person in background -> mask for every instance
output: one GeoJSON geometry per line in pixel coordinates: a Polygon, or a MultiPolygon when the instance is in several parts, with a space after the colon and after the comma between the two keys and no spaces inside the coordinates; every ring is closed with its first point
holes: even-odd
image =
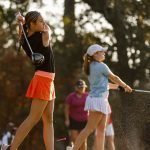
{"type": "Polygon", "coordinates": [[[15,126],[16,125],[12,122],[9,122],[6,128],[6,130],[3,134],[1,141],[1,146],[2,144],[9,145],[10,145],[12,141],[14,133],[13,134],[13,129],[15,126]]]}
{"type": "MultiPolygon", "coordinates": [[[[65,125],[68,127],[69,131],[70,139],[73,146],[74,144],[74,143],[81,130],[85,127],[86,123],[87,123],[88,113],[87,111],[84,111],[84,109],[86,98],[88,94],[86,91],[87,86],[84,80],[79,79],[76,83],[75,85],[74,92],[70,93],[66,98],[65,103],[65,125]]],[[[83,143],[80,147],[80,150],[85,150],[87,149],[87,145],[86,138],[83,143]]]]}

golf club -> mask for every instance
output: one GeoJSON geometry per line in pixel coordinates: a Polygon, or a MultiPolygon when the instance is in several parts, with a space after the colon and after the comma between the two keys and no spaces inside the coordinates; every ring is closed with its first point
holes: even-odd
{"type": "Polygon", "coordinates": [[[150,95],[150,91],[146,90],[137,89],[133,89],[134,92],[145,93],[149,93],[150,95]]]}
{"type": "MultiPolygon", "coordinates": [[[[149,93],[150,95],[150,91],[146,90],[137,89],[133,89],[132,88],[133,92],[145,93],[149,93]]],[[[123,91],[124,92],[125,91],[123,87],[119,86],[118,89],[119,91],[123,91]]]]}
{"type": "MultiPolygon", "coordinates": [[[[21,28],[26,41],[29,48],[31,52],[31,57],[33,64],[37,65],[37,66],[41,65],[44,61],[45,60],[44,55],[43,55],[39,53],[34,53],[30,45],[25,32],[23,26],[23,25],[20,21],[19,24],[21,28]]],[[[16,15],[16,19],[20,14],[20,13],[19,11],[16,15]]]]}

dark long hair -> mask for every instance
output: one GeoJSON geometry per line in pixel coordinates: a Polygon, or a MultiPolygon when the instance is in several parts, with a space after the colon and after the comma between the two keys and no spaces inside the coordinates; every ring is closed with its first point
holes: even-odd
{"type": "MultiPolygon", "coordinates": [[[[28,29],[30,29],[30,23],[33,22],[35,23],[40,15],[41,15],[39,12],[35,11],[32,11],[28,12],[25,16],[25,25],[24,23],[23,28],[25,32],[26,36],[27,36],[28,29]]],[[[22,32],[21,35],[21,40],[20,38],[21,46],[24,42],[24,36],[22,32]]]]}
{"type": "Polygon", "coordinates": [[[89,76],[90,72],[89,66],[92,61],[93,61],[93,57],[88,55],[89,54],[85,54],[83,58],[84,59],[83,68],[84,71],[87,76],[88,74],[89,76]]]}

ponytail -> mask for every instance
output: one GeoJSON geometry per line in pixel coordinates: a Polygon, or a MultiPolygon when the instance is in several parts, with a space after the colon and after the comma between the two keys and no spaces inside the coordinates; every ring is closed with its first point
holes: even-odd
{"type": "Polygon", "coordinates": [[[90,66],[90,64],[93,60],[93,58],[87,54],[85,54],[84,57],[83,69],[86,75],[89,75],[90,73],[89,64],[90,66]]]}

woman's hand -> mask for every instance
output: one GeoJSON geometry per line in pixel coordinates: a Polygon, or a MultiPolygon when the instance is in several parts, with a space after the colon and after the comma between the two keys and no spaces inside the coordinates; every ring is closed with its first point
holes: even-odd
{"type": "Polygon", "coordinates": [[[127,92],[131,93],[133,90],[129,85],[126,85],[124,88],[125,92],[127,92]]]}
{"type": "Polygon", "coordinates": [[[70,123],[69,120],[65,120],[65,124],[67,128],[68,127],[70,123]]]}
{"type": "Polygon", "coordinates": [[[50,32],[51,31],[49,26],[45,23],[44,26],[44,32],[50,32]]]}
{"type": "Polygon", "coordinates": [[[19,11],[16,15],[17,22],[20,23],[25,24],[25,19],[21,14],[19,11]]]}
{"type": "Polygon", "coordinates": [[[46,48],[48,46],[51,39],[51,30],[49,26],[45,23],[44,26],[42,40],[43,38],[43,44],[46,48]]]}

